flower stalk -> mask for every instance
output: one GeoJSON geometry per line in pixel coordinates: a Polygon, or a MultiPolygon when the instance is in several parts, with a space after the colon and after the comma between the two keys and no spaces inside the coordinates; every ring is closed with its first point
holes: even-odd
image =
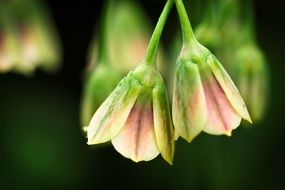
{"type": "Polygon", "coordinates": [[[145,63],[148,65],[156,66],[156,58],[157,56],[159,43],[161,36],[163,30],[169,14],[173,5],[174,1],[175,0],[168,0],[161,14],[157,24],[155,28],[152,36],[148,47],[146,52],[145,59],[145,63]]]}

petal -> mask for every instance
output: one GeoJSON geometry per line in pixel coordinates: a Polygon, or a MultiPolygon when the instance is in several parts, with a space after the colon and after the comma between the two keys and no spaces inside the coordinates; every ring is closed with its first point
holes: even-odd
{"type": "Polygon", "coordinates": [[[153,90],[153,99],[154,121],[154,126],[157,143],[159,150],[160,151],[162,156],[168,163],[172,164],[172,162],[174,154],[174,136],[173,127],[171,119],[169,104],[167,96],[167,93],[164,84],[160,84],[155,86],[153,90]]]}
{"type": "Polygon", "coordinates": [[[228,74],[223,67],[215,57],[212,54],[208,56],[207,61],[207,62],[211,69],[215,77],[219,83],[224,92],[225,92],[226,96],[232,105],[233,107],[240,116],[250,122],[252,122],[245,104],[236,87],[232,81],[228,74]]]}
{"type": "Polygon", "coordinates": [[[206,123],[207,119],[207,110],[205,97],[203,88],[198,68],[196,64],[190,63],[185,64],[179,64],[176,69],[176,72],[174,88],[173,101],[172,112],[175,129],[179,135],[188,141],[192,141],[203,129],[206,123]]]}
{"type": "Polygon", "coordinates": [[[207,104],[208,116],[208,120],[207,124],[204,129],[205,132],[216,135],[225,134],[229,136],[231,135],[231,131],[239,126],[241,119],[240,115],[235,111],[232,105],[229,101],[226,95],[221,86],[210,70],[205,67],[202,71],[203,81],[203,85],[207,104]]]}
{"type": "Polygon", "coordinates": [[[139,94],[141,89],[141,85],[137,81],[132,78],[127,76],[119,83],[115,89],[103,103],[96,112],[90,122],[87,133],[88,139],[88,144],[96,144],[106,142],[115,136],[121,129],[124,125],[133,106],[139,94]]]}
{"type": "Polygon", "coordinates": [[[112,139],[112,143],[116,150],[124,156],[131,159],[136,162],[142,161],[146,161],[154,159],[159,153],[159,151],[156,142],[154,131],[153,113],[152,102],[150,93],[142,93],[138,98],[130,113],[128,118],[124,126],[120,132],[112,139]]]}

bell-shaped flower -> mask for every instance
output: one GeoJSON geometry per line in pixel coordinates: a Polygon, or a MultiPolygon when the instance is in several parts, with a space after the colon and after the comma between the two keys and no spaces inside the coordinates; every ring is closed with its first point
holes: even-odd
{"type": "Polygon", "coordinates": [[[35,0],[28,0],[26,1],[15,1],[13,5],[17,22],[19,22],[20,40],[22,51],[22,63],[18,65],[17,69],[24,72],[31,72],[37,68],[37,67],[41,67],[47,71],[52,71],[56,70],[59,66],[61,59],[61,49],[59,44],[59,40],[53,25],[44,6],[39,1],[35,0]]]}
{"type": "Polygon", "coordinates": [[[58,42],[59,41],[44,6],[40,5],[40,1],[34,0],[21,0],[17,1],[8,1],[1,4],[0,24],[1,28],[0,34],[2,39],[0,42],[0,54],[5,55],[1,57],[0,64],[1,70],[19,72],[25,74],[32,74],[37,67],[41,67],[48,71],[53,71],[58,68],[61,57],[61,49],[58,42]],[[4,20],[4,25],[2,25],[2,20],[4,20]]]}
{"type": "Polygon", "coordinates": [[[251,116],[253,121],[256,122],[261,120],[266,108],[269,93],[268,78],[268,68],[263,54],[259,48],[253,43],[248,44],[240,47],[236,53],[235,63],[233,65],[233,72],[234,80],[236,83],[238,88],[248,107],[251,116]]]}
{"type": "Polygon", "coordinates": [[[185,9],[182,0],[176,0],[177,9],[180,17],[184,40],[184,44],[179,57],[178,58],[176,67],[172,107],[173,122],[177,134],[190,142],[202,131],[204,131],[210,134],[219,135],[224,134],[231,135],[232,130],[238,127],[241,121],[241,117],[251,122],[251,120],[244,102],[231,79],[223,67],[211,52],[197,41],[194,35],[185,9]]]}
{"type": "Polygon", "coordinates": [[[173,154],[174,152],[173,131],[168,101],[166,91],[163,80],[160,74],[151,67],[143,64],[129,73],[126,77],[122,79],[115,89],[98,109],[94,115],[89,125],[87,133],[88,135],[88,144],[97,144],[106,142],[111,140],[116,150],[124,156],[131,159],[136,162],[141,161],[147,161],[155,158],[160,153],[167,162],[172,163],[173,154]]]}
{"type": "Polygon", "coordinates": [[[169,0],[166,4],[155,28],[144,58],[141,64],[131,71],[122,79],[114,90],[97,110],[91,120],[87,130],[88,144],[92,145],[111,141],[116,150],[124,156],[131,159],[136,162],[152,160],[160,154],[168,163],[172,163],[174,152],[174,148],[173,129],[166,89],[162,78],[156,67],[157,54],[159,41],[166,21],[173,4],[173,0],[169,0]]]}

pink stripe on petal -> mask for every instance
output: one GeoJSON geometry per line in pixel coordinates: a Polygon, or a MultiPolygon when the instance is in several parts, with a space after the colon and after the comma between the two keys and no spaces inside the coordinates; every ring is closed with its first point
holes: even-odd
{"type": "Polygon", "coordinates": [[[245,104],[238,90],[235,85],[226,71],[216,58],[212,55],[208,55],[207,62],[213,73],[227,97],[233,107],[240,116],[250,122],[252,122],[245,104]]]}
{"type": "Polygon", "coordinates": [[[140,102],[135,104],[131,111],[129,116],[124,126],[117,136],[112,139],[112,143],[116,150],[124,156],[131,159],[136,162],[142,161],[146,161],[154,159],[159,153],[157,146],[156,141],[154,130],[153,115],[152,105],[151,100],[144,105],[144,104],[140,102]]]}
{"type": "Polygon", "coordinates": [[[216,135],[225,134],[229,136],[231,135],[231,131],[239,126],[240,122],[241,122],[241,118],[238,114],[234,109],[229,101],[220,85],[211,72],[207,73],[207,78],[204,82],[204,89],[206,98],[208,114],[208,120],[207,124],[204,129],[205,132],[216,135]]]}

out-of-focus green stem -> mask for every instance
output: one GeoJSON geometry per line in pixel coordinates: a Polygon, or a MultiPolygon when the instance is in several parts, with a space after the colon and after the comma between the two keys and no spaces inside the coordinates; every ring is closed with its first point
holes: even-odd
{"type": "Polygon", "coordinates": [[[145,62],[146,64],[156,66],[156,59],[158,51],[159,42],[166,22],[169,14],[173,5],[174,1],[175,0],[168,0],[161,14],[157,24],[152,35],[147,51],[145,57],[145,62]]]}

